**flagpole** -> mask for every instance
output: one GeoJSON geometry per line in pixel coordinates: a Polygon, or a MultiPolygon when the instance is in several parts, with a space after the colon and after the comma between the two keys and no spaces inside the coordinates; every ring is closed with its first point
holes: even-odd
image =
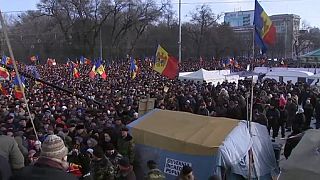
{"type": "Polygon", "coordinates": [[[178,41],[179,49],[179,63],[181,63],[181,52],[182,40],[181,33],[182,29],[181,24],[181,0],[179,0],[179,43],[178,41]]]}
{"type": "MultiPolygon", "coordinates": [[[[253,98],[254,92],[253,94],[254,88],[254,77],[252,74],[251,91],[250,103],[250,107],[249,128],[249,132],[251,139],[252,137],[252,127],[253,109],[253,98]]],[[[253,23],[252,34],[252,54],[252,60],[251,64],[255,61],[255,26],[253,23]]],[[[252,168],[253,159],[253,155],[252,148],[250,148],[249,153],[249,168],[248,179],[251,180],[252,168]]],[[[251,66],[251,68],[253,68],[252,65],[251,66]]]]}

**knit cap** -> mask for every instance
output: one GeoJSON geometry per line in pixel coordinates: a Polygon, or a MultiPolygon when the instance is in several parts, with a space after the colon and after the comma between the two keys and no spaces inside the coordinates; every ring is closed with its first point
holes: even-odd
{"type": "Polygon", "coordinates": [[[63,141],[59,136],[55,135],[48,135],[47,137],[42,144],[41,155],[43,157],[58,159],[60,160],[66,156],[67,156],[68,152],[68,150],[65,146],[64,142],[63,141]]]}

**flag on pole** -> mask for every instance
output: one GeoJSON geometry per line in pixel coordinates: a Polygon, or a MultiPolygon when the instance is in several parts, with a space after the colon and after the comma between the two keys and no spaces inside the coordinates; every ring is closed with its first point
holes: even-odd
{"type": "Polygon", "coordinates": [[[20,76],[21,84],[20,86],[20,84],[17,76],[15,76],[14,81],[14,94],[15,98],[20,99],[24,98],[23,97],[23,93],[25,86],[25,78],[24,76],[20,76]]]}
{"type": "Polygon", "coordinates": [[[107,76],[104,65],[102,64],[101,59],[98,59],[98,60],[95,65],[96,67],[96,71],[99,75],[100,73],[101,78],[106,79],[107,77],[107,76]]]}
{"type": "Polygon", "coordinates": [[[71,67],[70,65],[71,69],[70,67],[73,77],[77,79],[78,78],[80,78],[80,74],[77,68],[76,69],[77,65],[76,63],[75,65],[75,63],[71,61],[71,67]]]}
{"type": "Polygon", "coordinates": [[[89,77],[92,79],[94,79],[96,74],[96,67],[94,64],[90,72],[89,73],[89,77]]]}
{"type": "Polygon", "coordinates": [[[276,40],[276,29],[272,22],[270,18],[266,13],[257,0],[255,0],[255,4],[254,21],[253,23],[255,28],[255,41],[260,47],[262,51],[262,53],[265,53],[268,47],[269,46],[275,44],[276,40]]]}
{"type": "Polygon", "coordinates": [[[138,66],[137,66],[135,61],[134,58],[131,57],[130,60],[130,71],[129,69],[132,80],[133,79],[137,78],[136,77],[138,72],[138,66]]]}
{"type": "Polygon", "coordinates": [[[169,78],[170,79],[174,79],[178,74],[179,69],[178,64],[178,60],[174,57],[168,54],[168,52],[163,48],[159,45],[158,46],[156,54],[156,59],[153,70],[154,69],[157,73],[158,72],[162,75],[169,78]]]}

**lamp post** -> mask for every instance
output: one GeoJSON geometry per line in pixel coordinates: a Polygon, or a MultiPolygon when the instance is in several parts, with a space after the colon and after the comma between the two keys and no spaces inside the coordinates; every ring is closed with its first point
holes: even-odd
{"type": "Polygon", "coordinates": [[[182,44],[181,29],[182,29],[181,24],[181,0],[179,0],[179,43],[178,41],[179,49],[179,63],[181,63],[181,52],[182,44]]]}

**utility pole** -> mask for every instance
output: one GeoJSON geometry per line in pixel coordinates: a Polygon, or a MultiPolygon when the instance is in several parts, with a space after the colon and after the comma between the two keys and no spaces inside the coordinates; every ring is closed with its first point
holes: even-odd
{"type": "Polygon", "coordinates": [[[103,59],[103,54],[102,41],[102,30],[101,32],[102,27],[101,25],[100,30],[100,36],[99,34],[100,38],[99,36],[100,46],[100,58],[102,62],[103,59]]]}
{"type": "Polygon", "coordinates": [[[179,49],[179,63],[181,63],[181,52],[182,44],[181,29],[182,29],[181,24],[181,0],[179,0],[179,43],[178,41],[179,49]]]}

